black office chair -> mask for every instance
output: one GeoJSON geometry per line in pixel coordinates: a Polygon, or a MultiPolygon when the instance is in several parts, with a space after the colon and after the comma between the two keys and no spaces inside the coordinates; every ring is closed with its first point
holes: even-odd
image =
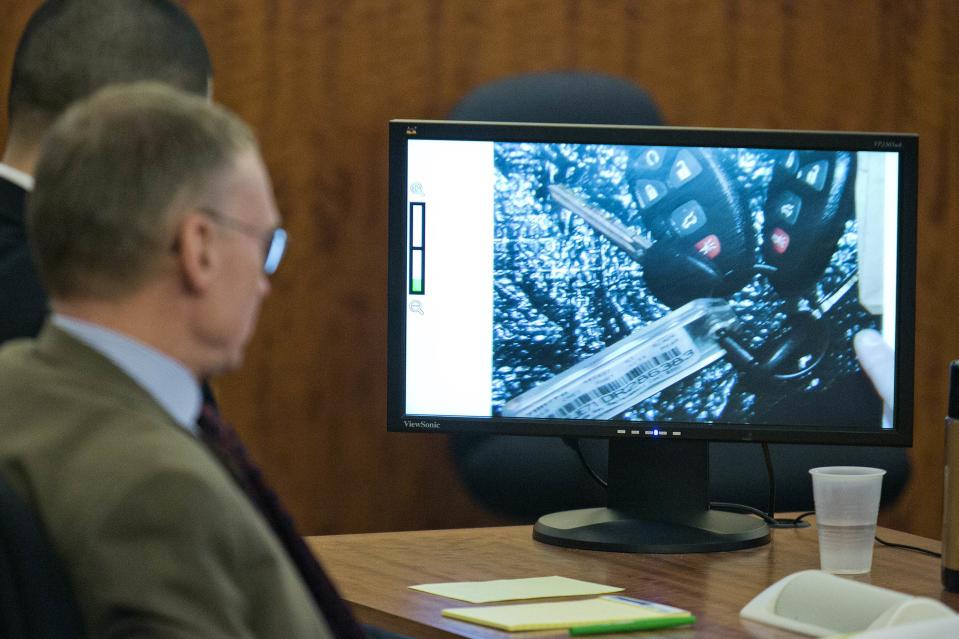
{"type": "Polygon", "coordinates": [[[13,490],[4,478],[0,478],[0,637],[8,639],[78,639],[85,635],[80,614],[60,559],[48,540],[45,530],[33,511],[13,490]]]}
{"type": "MultiPolygon", "coordinates": [[[[575,452],[558,438],[514,436],[454,435],[450,447],[460,476],[477,501],[494,512],[520,522],[530,522],[547,512],[603,505],[607,502],[605,492],[583,467],[575,452]]],[[[449,114],[452,120],[651,125],[663,124],[658,107],[644,90],[625,80],[601,74],[578,72],[544,72],[508,77],[482,86],[465,96],[449,114]]],[[[883,490],[883,503],[889,503],[899,495],[908,478],[908,458],[904,449],[894,448],[778,444],[769,447],[776,477],[776,508],[778,512],[811,510],[813,505],[809,467],[835,465],[877,466],[887,470],[883,490]]],[[[752,443],[715,443],[710,446],[710,483],[712,500],[745,504],[766,510],[768,500],[766,470],[760,445],[752,443]]],[[[608,447],[606,440],[582,439],[579,444],[591,466],[605,477],[608,447]]]]}

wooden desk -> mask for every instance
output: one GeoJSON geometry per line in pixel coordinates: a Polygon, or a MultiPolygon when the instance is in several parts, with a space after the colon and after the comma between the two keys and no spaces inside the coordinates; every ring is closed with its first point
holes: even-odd
{"type": "MultiPolygon", "coordinates": [[[[787,575],[800,570],[818,568],[818,548],[815,528],[773,530],[771,543],[763,547],[724,553],[673,555],[638,555],[584,551],[551,546],[533,541],[530,526],[347,535],[308,538],[309,543],[361,620],[415,638],[446,638],[458,636],[480,638],[567,636],[565,632],[506,633],[441,617],[442,608],[470,605],[408,589],[413,584],[557,575],[624,587],[626,595],[668,603],[692,611],[699,619],[693,628],[641,634],[645,637],[750,637],[765,638],[796,637],[790,633],[739,619],[739,609],[766,586],[787,575]]],[[[939,599],[959,611],[959,595],[941,591],[939,560],[919,553],[876,545],[871,573],[856,579],[905,592],[939,599]]],[[[939,551],[940,542],[880,528],[880,538],[939,551]]]]}

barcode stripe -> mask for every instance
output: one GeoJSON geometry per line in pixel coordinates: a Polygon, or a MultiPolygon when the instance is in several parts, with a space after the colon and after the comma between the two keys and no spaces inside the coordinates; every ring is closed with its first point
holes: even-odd
{"type": "Polygon", "coordinates": [[[592,392],[585,393],[572,400],[557,410],[559,417],[567,417],[582,407],[617,391],[635,379],[681,355],[682,349],[674,347],[643,361],[637,366],[628,371],[623,377],[600,386],[592,392]]]}

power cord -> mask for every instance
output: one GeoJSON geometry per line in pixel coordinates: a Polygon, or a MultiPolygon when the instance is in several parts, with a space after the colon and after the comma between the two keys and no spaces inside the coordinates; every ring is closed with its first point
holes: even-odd
{"type": "Polygon", "coordinates": [[[583,466],[593,479],[604,488],[608,488],[608,481],[601,477],[591,466],[585,456],[580,445],[579,439],[574,437],[562,437],[563,443],[572,449],[578,456],[583,466]]]}
{"type": "Polygon", "coordinates": [[[768,511],[764,512],[759,509],[747,505],[725,502],[710,502],[710,508],[724,511],[758,515],[771,528],[802,528],[809,527],[809,523],[802,521],[802,516],[792,519],[775,517],[775,505],[776,501],[774,471],[768,444],[764,442],[761,443],[767,475],[769,489],[768,504],[768,511]]]}
{"type": "Polygon", "coordinates": [[[908,550],[934,557],[941,558],[941,553],[910,545],[888,542],[876,536],[874,540],[883,545],[890,547],[908,550]]]}

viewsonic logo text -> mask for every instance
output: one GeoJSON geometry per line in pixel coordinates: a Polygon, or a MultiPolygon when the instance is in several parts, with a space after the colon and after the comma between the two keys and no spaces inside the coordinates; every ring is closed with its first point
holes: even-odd
{"type": "Polygon", "coordinates": [[[439,422],[424,421],[420,421],[404,420],[403,422],[405,427],[409,428],[424,429],[439,429],[441,426],[439,422]]]}

